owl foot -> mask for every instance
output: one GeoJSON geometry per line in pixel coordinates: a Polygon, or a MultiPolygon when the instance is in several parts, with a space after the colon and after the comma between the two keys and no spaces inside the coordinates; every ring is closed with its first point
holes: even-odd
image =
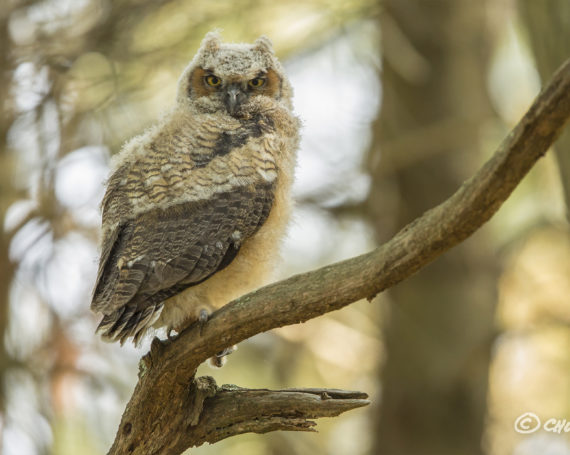
{"type": "Polygon", "coordinates": [[[216,358],[217,356],[219,358],[224,357],[232,353],[237,350],[237,345],[233,345],[233,346],[225,348],[224,350],[216,354],[216,358]]]}
{"type": "Polygon", "coordinates": [[[171,328],[169,328],[166,334],[168,341],[172,342],[173,341],[179,336],[179,334],[175,329],[171,328]]]}
{"type": "Polygon", "coordinates": [[[208,321],[210,314],[206,309],[201,309],[199,313],[199,317],[198,319],[199,323],[203,325],[205,323],[208,321]]]}
{"type": "Polygon", "coordinates": [[[202,335],[202,331],[204,326],[209,319],[210,315],[210,314],[207,309],[202,309],[199,311],[198,322],[200,329],[200,335],[202,335]]]}
{"type": "Polygon", "coordinates": [[[218,353],[213,357],[210,358],[209,361],[210,366],[216,368],[220,368],[224,365],[227,360],[226,357],[233,352],[237,350],[237,345],[233,345],[233,346],[226,348],[222,351],[218,353]]]}

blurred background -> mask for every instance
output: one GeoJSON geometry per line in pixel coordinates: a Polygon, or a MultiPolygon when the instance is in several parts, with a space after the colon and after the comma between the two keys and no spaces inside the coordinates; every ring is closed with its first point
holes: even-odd
{"type": "MultiPolygon", "coordinates": [[[[103,455],[111,445],[122,412],[136,381],[138,359],[149,349],[104,344],[93,334],[98,318],[88,310],[98,261],[99,207],[110,158],[126,140],[150,125],[174,101],[177,79],[207,31],[219,27],[227,41],[251,42],[261,34],[270,36],[295,88],[295,109],[304,125],[294,193],[297,205],[276,278],[281,278],[362,253],[389,239],[408,222],[446,198],[486,160],[531,103],[541,84],[570,54],[570,2],[566,0],[282,0],[3,0],[0,9],[0,216],[4,223],[0,243],[0,450],[4,455],[69,454],[103,455]]],[[[567,209],[570,198],[570,133],[568,127],[553,153],[549,152],[535,167],[496,216],[474,236],[411,278],[368,303],[364,301],[307,323],[262,334],[241,344],[221,371],[202,366],[198,373],[213,375],[219,384],[231,383],[246,387],[329,387],[368,391],[374,404],[318,423],[319,433],[279,433],[241,436],[192,450],[196,454],[317,454],[344,455],[487,454],[491,455],[570,454],[570,433],[540,431],[519,435],[513,426],[518,416],[531,411],[542,419],[570,419],[570,242],[567,209]]]]}

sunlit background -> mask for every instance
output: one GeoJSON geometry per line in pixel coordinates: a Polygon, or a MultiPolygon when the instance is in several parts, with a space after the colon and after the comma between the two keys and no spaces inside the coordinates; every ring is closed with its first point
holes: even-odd
{"type": "MultiPolygon", "coordinates": [[[[266,0],[4,0],[0,6],[0,215],[4,222],[0,243],[0,442],[3,455],[70,454],[103,455],[111,445],[123,410],[136,381],[138,359],[149,349],[105,344],[93,334],[98,320],[88,309],[96,272],[100,218],[99,208],[110,159],[124,141],[151,125],[174,100],[177,78],[206,32],[218,27],[227,41],[251,42],[261,34],[269,35],[295,89],[295,111],[304,123],[294,191],[297,204],[275,278],[281,278],[371,250],[417,216],[447,197],[486,160],[527,108],[542,84],[570,53],[570,3],[566,0],[286,0],[278,2],[266,0]]],[[[542,419],[570,419],[570,242],[567,213],[570,191],[570,136],[568,132],[536,166],[493,220],[466,242],[402,284],[376,298],[308,322],[259,335],[241,344],[222,370],[202,366],[197,373],[244,387],[328,387],[366,391],[374,404],[318,423],[319,433],[278,433],[241,436],[191,450],[196,454],[250,454],[411,455],[420,454],[570,455],[570,432],[516,433],[514,426],[517,416],[531,411],[542,419]]]]}

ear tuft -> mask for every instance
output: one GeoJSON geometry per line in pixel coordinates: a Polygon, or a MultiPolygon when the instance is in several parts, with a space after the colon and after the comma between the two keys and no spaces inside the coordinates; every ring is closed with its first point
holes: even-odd
{"type": "Polygon", "coordinates": [[[257,39],[254,43],[255,48],[261,51],[270,52],[268,53],[273,53],[273,46],[271,41],[267,36],[263,35],[257,39]]]}
{"type": "Polygon", "coordinates": [[[217,29],[207,33],[202,41],[200,48],[204,50],[204,51],[212,53],[217,51],[221,45],[221,38],[219,30],[217,29]]]}

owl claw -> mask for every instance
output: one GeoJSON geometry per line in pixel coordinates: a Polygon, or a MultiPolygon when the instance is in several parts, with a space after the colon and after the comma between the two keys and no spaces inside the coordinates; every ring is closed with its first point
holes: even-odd
{"type": "Polygon", "coordinates": [[[202,309],[199,311],[198,322],[200,329],[200,335],[202,335],[202,332],[205,325],[208,320],[209,320],[210,314],[206,309],[202,309]]]}
{"type": "Polygon", "coordinates": [[[175,329],[171,328],[169,328],[166,333],[168,341],[172,342],[173,341],[177,338],[179,334],[175,329]]]}
{"type": "Polygon", "coordinates": [[[209,317],[209,313],[207,310],[203,309],[201,309],[199,313],[199,317],[198,320],[201,325],[205,324],[208,321],[209,317]]]}
{"type": "Polygon", "coordinates": [[[232,353],[237,350],[237,345],[233,345],[233,346],[225,348],[225,349],[215,355],[219,358],[224,357],[232,353]]]}
{"type": "Polygon", "coordinates": [[[225,348],[223,351],[221,351],[214,356],[209,359],[209,363],[211,367],[217,368],[221,368],[225,363],[227,359],[226,358],[228,355],[237,350],[237,345],[233,345],[233,346],[225,348]]]}

